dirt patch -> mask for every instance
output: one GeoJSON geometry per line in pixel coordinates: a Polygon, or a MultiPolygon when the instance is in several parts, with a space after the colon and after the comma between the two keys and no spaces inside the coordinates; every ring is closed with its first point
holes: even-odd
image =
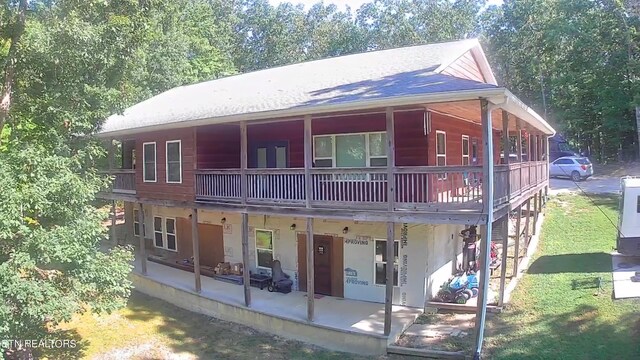
{"type": "Polygon", "coordinates": [[[399,346],[413,348],[427,348],[432,350],[449,351],[467,351],[473,344],[473,334],[475,323],[475,314],[463,314],[448,312],[432,314],[424,314],[419,317],[414,324],[409,327],[396,343],[399,346]]]}

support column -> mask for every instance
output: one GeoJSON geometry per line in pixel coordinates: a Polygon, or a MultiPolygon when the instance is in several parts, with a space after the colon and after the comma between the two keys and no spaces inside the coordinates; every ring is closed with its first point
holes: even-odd
{"type": "Polygon", "coordinates": [[[310,217],[307,218],[306,227],[307,269],[307,320],[312,323],[314,316],[314,297],[315,293],[314,282],[314,236],[313,225],[314,219],[310,217]]]}
{"type": "Polygon", "coordinates": [[[525,219],[525,228],[524,232],[525,236],[525,252],[528,251],[529,239],[529,233],[530,213],[530,204],[531,200],[529,197],[526,202],[526,213],[527,215],[525,219]]]}
{"type": "Polygon", "coordinates": [[[138,211],[139,233],[139,253],[141,265],[142,275],[147,275],[147,260],[145,238],[145,232],[143,207],[142,203],[138,203],[138,211]]]}
{"type": "Polygon", "coordinates": [[[241,191],[241,201],[243,205],[246,204],[248,187],[247,184],[247,177],[246,172],[248,160],[247,155],[247,128],[246,121],[240,121],[240,148],[241,154],[240,165],[241,185],[240,183],[241,191]]]}
{"type": "Polygon", "coordinates": [[[395,207],[395,180],[394,176],[395,160],[394,117],[393,108],[386,108],[386,123],[387,145],[387,195],[388,211],[394,211],[395,207]]]}
{"type": "Polygon", "coordinates": [[[516,118],[517,138],[517,147],[518,157],[517,155],[518,162],[522,162],[523,161],[522,154],[522,135],[521,120],[518,118],[516,118]]]}
{"type": "Polygon", "coordinates": [[[481,99],[481,116],[483,135],[483,190],[482,199],[486,213],[486,224],[483,229],[482,240],[481,263],[483,267],[480,272],[480,287],[478,297],[478,307],[476,315],[476,339],[475,357],[479,358],[482,351],[486,318],[487,302],[487,297],[489,285],[489,276],[490,250],[492,230],[494,214],[494,200],[493,196],[494,188],[494,168],[493,141],[491,111],[487,99],[481,99]]]}
{"type": "Polygon", "coordinates": [[[201,293],[201,278],[200,267],[199,240],[198,217],[198,212],[197,208],[193,208],[191,215],[192,238],[193,254],[194,269],[195,281],[195,289],[197,293],[201,293]]]}
{"type": "MultiPolygon", "coordinates": [[[[503,302],[506,279],[506,268],[509,237],[509,215],[511,208],[510,202],[511,196],[511,185],[509,180],[507,180],[506,187],[507,185],[507,201],[509,208],[503,220],[502,227],[502,234],[503,238],[502,249],[499,293],[498,306],[502,306],[503,302]]],[[[503,135],[504,163],[508,168],[510,161],[510,142],[508,126],[509,128],[509,115],[507,111],[502,110],[502,128],[503,135]]]]}
{"type": "Polygon", "coordinates": [[[312,120],[311,115],[306,115],[304,118],[304,164],[305,170],[304,174],[305,178],[305,203],[307,208],[311,208],[312,192],[313,191],[311,173],[311,169],[313,166],[313,149],[312,124],[312,120]]]}
{"type": "Polygon", "coordinates": [[[536,231],[537,220],[538,216],[539,209],[538,192],[535,192],[533,196],[534,201],[534,205],[533,222],[532,235],[535,235],[536,231]]]}
{"type": "Polygon", "coordinates": [[[110,237],[110,241],[115,244],[117,243],[116,224],[117,219],[116,214],[116,201],[112,199],[111,204],[111,220],[110,237]]]}
{"type": "Polygon", "coordinates": [[[385,284],[385,306],[384,329],[384,335],[388,336],[391,330],[392,314],[393,289],[394,287],[394,269],[395,253],[394,249],[395,237],[395,222],[387,222],[386,260],[387,259],[386,265],[385,284]]]}
{"type": "Polygon", "coordinates": [[[519,264],[519,254],[520,250],[521,232],[522,205],[517,206],[516,232],[515,240],[516,239],[514,246],[514,258],[513,271],[512,275],[513,277],[517,276],[518,272],[519,264]]]}
{"type": "Polygon", "coordinates": [[[249,234],[248,217],[248,213],[241,213],[242,220],[241,233],[242,250],[243,268],[243,278],[244,294],[245,306],[250,307],[251,305],[250,280],[250,276],[249,271],[250,267],[249,260],[249,251],[248,238],[249,234]]]}
{"type": "Polygon", "coordinates": [[[503,240],[501,261],[500,270],[501,268],[500,277],[500,284],[499,293],[498,306],[503,306],[504,302],[504,298],[506,279],[506,269],[508,248],[509,238],[509,212],[504,218],[502,227],[503,233],[503,240]]]}

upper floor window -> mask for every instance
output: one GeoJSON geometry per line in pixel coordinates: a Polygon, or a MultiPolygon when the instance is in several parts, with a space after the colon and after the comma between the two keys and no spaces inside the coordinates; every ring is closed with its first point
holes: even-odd
{"type": "Polygon", "coordinates": [[[446,133],[443,131],[436,131],[436,166],[446,166],[446,133]]]}
{"type": "Polygon", "coordinates": [[[143,182],[157,182],[156,153],[156,142],[149,142],[147,143],[143,143],[143,157],[144,161],[143,168],[143,182]]]}
{"type": "Polygon", "coordinates": [[[182,183],[182,171],[181,148],[181,140],[175,140],[171,141],[166,141],[166,183],[182,183]]]}
{"type": "Polygon", "coordinates": [[[323,135],[314,137],[314,163],[315,167],[381,167],[387,165],[387,159],[386,132],[373,132],[371,133],[340,134],[334,135],[323,135]]]}
{"type": "Polygon", "coordinates": [[[469,146],[469,136],[465,135],[462,135],[462,165],[469,165],[469,159],[470,155],[469,146]]]}

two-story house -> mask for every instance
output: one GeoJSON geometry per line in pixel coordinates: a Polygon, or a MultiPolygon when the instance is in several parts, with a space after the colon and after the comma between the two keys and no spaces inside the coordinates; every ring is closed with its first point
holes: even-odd
{"type": "MultiPolygon", "coordinates": [[[[259,290],[249,288],[249,273],[270,273],[273,260],[279,260],[294,284],[292,294],[276,294],[282,299],[311,292],[301,304],[307,317],[296,315],[302,321],[323,317],[314,307],[323,297],[385,304],[383,335],[390,335],[393,305],[422,309],[459,263],[463,246],[459,231],[476,224],[483,230],[483,239],[491,239],[486,224],[503,222],[511,212],[533,197],[539,197],[548,185],[547,138],[555,133],[548,123],[498,83],[476,39],[370,52],[278,67],[175,88],[133,106],[107,119],[98,136],[119,147],[121,163],[111,172],[115,179],[111,193],[101,194],[108,199],[124,201],[129,240],[140,239],[136,270],[152,278],[147,261],[150,256],[175,262],[194,257],[196,282],[183,285],[192,291],[206,293],[199,269],[215,267],[219,262],[242,263],[245,269],[243,300],[248,309],[261,307],[250,300],[259,290]]],[[[300,336],[313,342],[313,336],[300,336]]]]}

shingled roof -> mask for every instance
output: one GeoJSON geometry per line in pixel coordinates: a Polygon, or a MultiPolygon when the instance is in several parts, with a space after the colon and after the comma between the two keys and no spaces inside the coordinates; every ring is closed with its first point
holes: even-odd
{"type": "Polygon", "coordinates": [[[381,100],[398,99],[409,99],[430,94],[499,89],[476,39],[450,42],[369,52],[295,64],[262,70],[174,88],[128,108],[121,114],[111,115],[104,124],[100,132],[100,136],[113,136],[170,127],[192,126],[202,124],[285,116],[341,110],[345,108],[367,108],[381,100]],[[485,65],[484,73],[487,83],[463,79],[440,73],[445,67],[470,50],[478,50],[485,65]]]}

